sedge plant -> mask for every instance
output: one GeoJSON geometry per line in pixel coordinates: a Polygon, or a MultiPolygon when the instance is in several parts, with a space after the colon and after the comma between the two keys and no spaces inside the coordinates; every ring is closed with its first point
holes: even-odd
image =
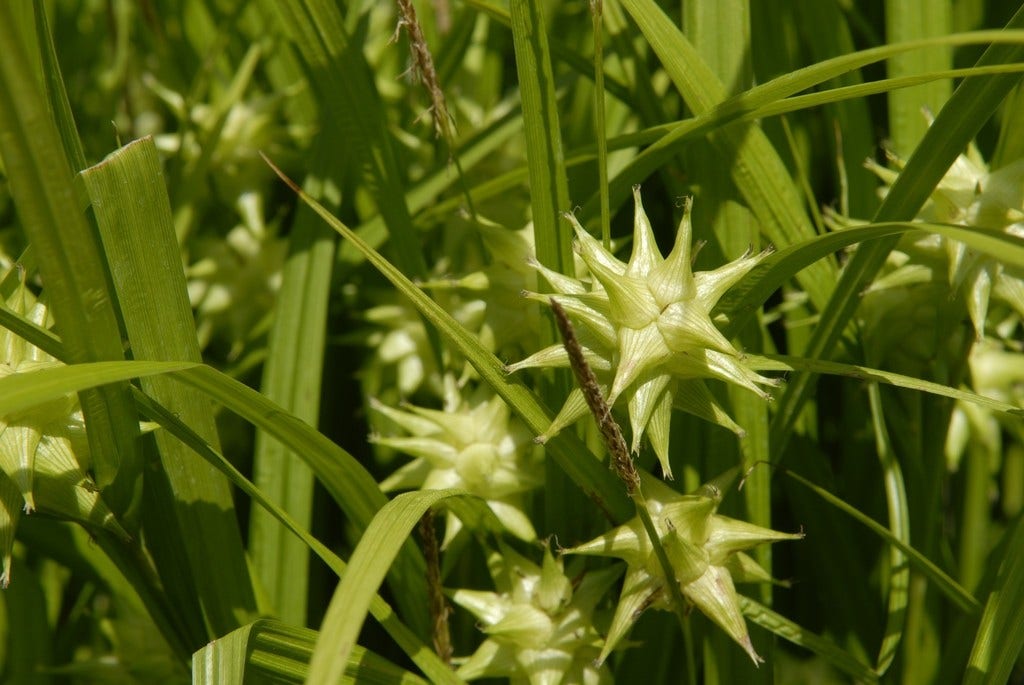
{"type": "Polygon", "coordinates": [[[1006,2],[796,3],[636,0],[368,3],[301,0],[36,3],[0,2],[0,592],[0,678],[13,683],[467,682],[482,679],[524,683],[1012,682],[1020,678],[1024,595],[1024,342],[1023,137],[1024,10],[1006,2]]]}

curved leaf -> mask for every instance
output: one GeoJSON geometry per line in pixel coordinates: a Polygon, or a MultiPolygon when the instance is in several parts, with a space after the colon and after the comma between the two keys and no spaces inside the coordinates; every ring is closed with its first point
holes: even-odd
{"type": "Polygon", "coordinates": [[[758,602],[743,596],[739,596],[740,607],[745,617],[763,628],[788,641],[814,653],[839,670],[853,677],[855,682],[873,683],[879,680],[878,674],[867,665],[839,647],[831,640],[822,637],[806,629],[758,602]]]}
{"type": "MultiPolygon", "coordinates": [[[[942,109],[890,189],[874,218],[877,222],[909,220],[917,213],[952,164],[1020,79],[1018,75],[994,75],[965,79],[942,109]]],[[[864,286],[874,277],[897,242],[896,236],[890,236],[860,249],[845,266],[804,352],[807,357],[820,358],[827,356],[839,339],[853,314],[864,286]]],[[[791,382],[781,400],[772,424],[774,454],[781,458],[801,411],[811,392],[810,375],[802,372],[791,382]]],[[[994,45],[989,47],[978,61],[979,66],[1019,61],[1024,55],[1024,45],[994,45]]],[[[1016,29],[1024,25],[1024,7],[1007,23],[1007,29],[1016,29]]],[[[1003,34],[1019,33],[1007,30],[1003,34]]]]}
{"type": "Polygon", "coordinates": [[[936,588],[965,611],[971,613],[979,613],[982,606],[972,595],[925,556],[893,535],[888,529],[834,495],[792,471],[782,470],[785,474],[816,494],[827,502],[844,512],[873,531],[887,543],[897,548],[904,553],[915,567],[935,584],[936,588]]]}
{"type": "Polygon", "coordinates": [[[46,368],[24,373],[12,374],[0,379],[0,417],[26,410],[32,407],[72,393],[87,389],[140,377],[167,373],[197,367],[196,363],[184,362],[110,361],[88,363],[46,368]]]}
{"type": "Polygon", "coordinates": [[[959,389],[914,377],[858,365],[782,355],[748,355],[744,358],[752,369],[760,371],[800,371],[841,376],[860,380],[877,382],[919,391],[972,403],[996,411],[1017,417],[1024,417],[1024,408],[966,390],[959,389]]]}
{"type": "Polygon", "coordinates": [[[372,599],[396,555],[414,527],[429,508],[444,499],[470,495],[460,490],[427,490],[401,494],[384,506],[367,528],[352,556],[341,582],[336,589],[326,613],[311,661],[307,683],[338,683],[350,653],[354,647],[372,599]]]}
{"type": "MultiPolygon", "coordinates": [[[[288,178],[268,160],[266,160],[282,179],[334,229],[349,241],[401,292],[407,297],[426,319],[436,327],[469,361],[488,385],[518,414],[535,434],[543,434],[550,424],[552,414],[528,388],[507,378],[503,364],[449,314],[414,284],[400,271],[288,178]]],[[[621,524],[635,513],[620,484],[604,465],[577,437],[566,431],[547,443],[546,450],[577,485],[596,501],[613,521],[621,524]]]]}
{"type": "Polygon", "coordinates": [[[850,246],[918,230],[933,233],[962,242],[975,250],[1012,265],[1024,268],[1024,239],[998,230],[939,223],[915,222],[900,222],[869,223],[825,234],[782,249],[770,255],[724,297],[718,309],[730,319],[724,333],[729,337],[735,335],[774,292],[801,270],[815,261],[850,246]]]}
{"type": "MultiPolygon", "coordinates": [[[[211,685],[248,682],[303,683],[308,673],[308,663],[316,638],[315,631],[268,619],[260,619],[211,642],[192,656],[193,685],[211,685]]],[[[344,674],[354,682],[375,685],[426,685],[426,681],[370,651],[357,646],[344,664],[344,674]]]]}
{"type": "MultiPolygon", "coordinates": [[[[155,421],[212,465],[220,470],[241,490],[248,495],[272,517],[312,550],[318,557],[340,577],[346,568],[346,563],[245,477],[221,454],[165,408],[140,391],[136,391],[135,398],[144,414],[155,421]]],[[[369,611],[414,663],[434,682],[459,682],[452,678],[450,669],[398,617],[390,605],[375,593],[370,604],[369,611]]],[[[494,522],[495,527],[500,530],[500,523],[494,522]]]]}
{"type": "Polygon", "coordinates": [[[963,682],[967,685],[982,683],[989,685],[997,685],[1008,682],[1024,645],[1024,562],[1024,520],[1019,519],[1010,534],[995,586],[988,596],[971,653],[967,673],[963,682]]]}
{"type": "MultiPolygon", "coordinates": [[[[99,362],[46,369],[0,378],[0,416],[27,408],[71,392],[137,377],[164,373],[190,384],[281,441],[307,462],[345,513],[360,530],[365,528],[386,500],[372,477],[353,456],[308,425],[247,386],[209,367],[187,362],[99,362]]],[[[424,606],[425,599],[417,595],[425,590],[414,579],[422,577],[424,562],[417,549],[409,544],[392,571],[397,587],[402,588],[399,603],[424,606]]]]}
{"type": "MultiPolygon", "coordinates": [[[[24,37],[17,34],[18,23],[14,3],[0,3],[0,50],[5,56],[0,62],[0,155],[25,235],[37,254],[40,273],[46,283],[49,305],[59,328],[67,338],[67,353],[74,362],[124,359],[115,303],[108,286],[108,266],[79,203],[72,170],[51,112],[40,90],[34,61],[26,54],[24,37]]],[[[81,397],[94,464],[95,480],[115,514],[133,530],[142,491],[142,455],[137,445],[138,427],[126,386],[114,384],[81,397]]]]}

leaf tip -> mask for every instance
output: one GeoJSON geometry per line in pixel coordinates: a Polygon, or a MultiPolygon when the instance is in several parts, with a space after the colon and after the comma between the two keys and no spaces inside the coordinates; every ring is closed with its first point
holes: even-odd
{"type": "Polygon", "coordinates": [[[300,195],[302,195],[302,189],[291,179],[261,150],[258,153],[265,163],[273,170],[275,174],[295,192],[300,195]]]}

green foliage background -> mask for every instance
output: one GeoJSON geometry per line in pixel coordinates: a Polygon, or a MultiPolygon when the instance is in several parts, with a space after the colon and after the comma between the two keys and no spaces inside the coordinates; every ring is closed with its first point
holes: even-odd
{"type": "MultiPolygon", "coordinates": [[[[630,188],[638,184],[663,251],[672,244],[684,196],[694,197],[695,270],[711,270],[755,247],[776,250],[720,303],[718,323],[758,370],[786,376],[773,403],[720,383],[713,394],[746,431],[742,438],[681,411],[671,417],[673,486],[685,493],[734,466],[746,472],[743,489],[726,493],[721,513],[806,538],[751,553],[789,587],[749,586],[742,603],[761,668],[700,613],[646,612],[607,666],[616,682],[1005,682],[1023,677],[1018,661],[1024,635],[1024,460],[1022,342],[1024,243],[1020,202],[997,224],[927,214],[948,171],[970,144],[988,179],[1001,170],[1022,197],[1024,10],[996,0],[853,2],[438,0],[413,2],[435,72],[424,72],[394,3],[320,0],[16,0],[0,3],[0,220],[0,325],[67,365],[0,377],[0,416],[5,430],[46,402],[78,392],[88,432],[88,484],[132,538],[128,543],[85,511],[21,514],[4,499],[0,542],[12,560],[10,587],[0,593],[0,658],[4,682],[459,682],[435,650],[422,541],[411,532],[427,508],[454,512],[467,529],[441,553],[443,587],[491,590],[494,555],[506,544],[540,564],[540,546],[510,537],[481,500],[451,489],[392,496],[377,485],[404,460],[375,439],[396,429],[375,416],[371,400],[441,407],[441,371],[499,395],[532,435],[544,433],[572,385],[567,372],[506,375],[504,366],[558,340],[549,316],[538,304],[467,278],[502,260],[485,248],[487,229],[506,236],[532,222],[537,260],[562,274],[573,268],[572,235],[562,211],[621,250],[631,234],[630,188]],[[907,243],[924,233],[965,244],[993,284],[979,323],[977,280],[948,279],[946,267],[877,287],[907,243]],[[22,282],[50,308],[52,331],[10,305],[22,282]],[[529,311],[518,331],[482,326],[471,310],[480,298],[492,312],[529,311]],[[865,158],[887,164],[900,172],[883,193],[865,158]],[[279,179],[260,153],[303,188],[301,197],[279,179]],[[418,349],[396,360],[390,345],[414,339],[418,349]]],[[[588,421],[544,445],[544,484],[523,507],[539,536],[569,548],[633,517],[636,508],[610,470],[596,428],[588,421]]],[[[456,657],[471,654],[483,640],[472,615],[456,608],[449,622],[456,657]]],[[[614,591],[597,606],[595,625],[605,631],[615,603],[614,591]]],[[[657,473],[655,456],[645,448],[638,465],[657,473]]]]}

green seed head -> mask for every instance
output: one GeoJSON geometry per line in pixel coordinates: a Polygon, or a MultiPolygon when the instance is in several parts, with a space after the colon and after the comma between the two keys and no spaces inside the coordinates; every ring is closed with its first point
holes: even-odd
{"type": "MultiPolygon", "coordinates": [[[[588,233],[572,215],[566,215],[577,235],[576,249],[592,278],[587,282],[552,273],[539,265],[535,266],[556,291],[547,296],[535,295],[539,300],[555,295],[573,322],[591,367],[597,372],[610,405],[623,402],[628,407],[633,434],[632,450],[637,450],[643,436],[648,433],[665,475],[672,476],[668,459],[668,425],[672,407],[682,409],[742,434],[741,430],[712,397],[705,384],[707,379],[717,379],[743,387],[768,400],[769,396],[762,386],[775,386],[778,381],[759,375],[745,365],[742,353],[718,330],[711,313],[723,294],[753,268],[767,253],[742,257],[713,271],[692,273],[690,204],[686,203],[673,248],[667,259],[658,251],[654,234],[641,202],[639,188],[634,188],[635,214],[632,254],[628,262],[621,262],[588,233]]],[[[528,367],[568,366],[568,359],[561,347],[556,345],[508,367],[511,372],[528,367]]],[[[542,438],[542,442],[587,413],[572,396],[542,438]]]]}
{"type": "Polygon", "coordinates": [[[557,685],[561,683],[609,683],[610,675],[605,667],[594,662],[601,649],[601,637],[590,622],[594,607],[619,573],[619,569],[609,568],[585,574],[576,584],[566,575],[562,560],[554,557],[545,545],[542,566],[537,565],[506,546],[502,546],[499,553],[492,554],[488,565],[493,569],[498,592],[458,590],[451,595],[453,602],[471,612],[478,619],[481,629],[488,637],[473,655],[464,660],[457,673],[464,679],[511,676],[524,678],[532,685],[557,685]]]}
{"type": "MultiPolygon", "coordinates": [[[[762,661],[752,647],[733,582],[765,582],[771,579],[744,551],[761,544],[803,538],[802,534],[786,534],[716,514],[721,498],[721,478],[689,495],[681,495],[650,476],[645,476],[642,484],[650,514],[683,597],[719,626],[748,653],[755,663],[762,661]]],[[[565,553],[617,557],[627,563],[626,577],[618,605],[599,661],[603,661],[625,635],[647,607],[670,609],[670,594],[664,584],[664,573],[640,519],[637,517],[589,542],[568,549],[565,553]]]]}
{"type": "MultiPolygon", "coordinates": [[[[370,405],[376,413],[394,422],[406,435],[389,437],[372,436],[375,443],[412,456],[413,460],[399,469],[381,483],[382,490],[461,488],[484,499],[508,530],[521,539],[532,540],[537,536],[521,506],[523,494],[543,483],[543,471],[538,447],[533,444],[525,427],[510,415],[509,409],[499,397],[481,389],[470,396],[462,396],[449,378],[448,386],[452,397],[447,410],[437,410],[407,405],[403,410],[390,407],[373,400],[370,405]]],[[[449,543],[462,525],[449,513],[444,543],[449,543]]]]}

